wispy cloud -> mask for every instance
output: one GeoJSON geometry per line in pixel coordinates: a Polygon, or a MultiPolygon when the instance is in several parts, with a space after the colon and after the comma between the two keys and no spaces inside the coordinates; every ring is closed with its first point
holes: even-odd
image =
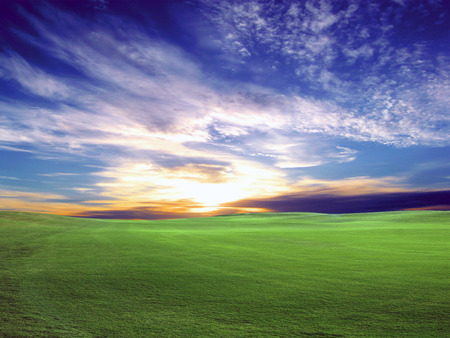
{"type": "Polygon", "coordinates": [[[95,189],[91,188],[85,188],[79,187],[75,187],[73,188],[60,188],[63,190],[70,190],[83,193],[88,193],[93,191],[95,189]]]}
{"type": "MultiPolygon", "coordinates": [[[[7,127],[2,135],[4,141],[18,141],[15,129],[23,131],[22,141],[51,145],[78,152],[87,144],[107,144],[149,148],[162,151],[175,148],[177,152],[193,152],[181,145],[186,142],[208,142],[216,137],[210,130],[223,131],[238,136],[236,132],[256,135],[267,130],[302,133],[319,133],[397,145],[446,143],[446,128],[437,128],[436,123],[447,121],[447,116],[436,112],[421,112],[411,100],[395,98],[391,95],[374,93],[367,105],[372,111],[347,110],[338,102],[308,98],[297,94],[285,95],[269,88],[253,87],[242,84],[240,94],[229,87],[228,94],[217,92],[201,71],[199,65],[180,49],[149,37],[138,27],[124,23],[112,17],[107,18],[110,22],[109,30],[91,23],[89,29],[83,26],[83,19],[46,7],[45,15],[60,27],[58,31],[29,15],[29,20],[41,34],[41,40],[24,36],[38,46],[49,49],[63,60],[78,68],[82,73],[103,82],[95,88],[91,82],[66,78],[57,79],[32,66],[17,54],[9,53],[2,60],[9,77],[27,85],[30,91],[42,90],[46,92],[69,91],[70,101],[60,98],[61,104],[55,109],[47,109],[6,105],[3,110],[15,112],[6,121],[7,127]],[[24,81],[28,76],[20,75],[31,72],[55,84],[54,91],[31,81],[24,81]],[[134,40],[121,41],[120,34],[135,37],[134,40]],[[162,139],[171,145],[162,144],[162,139]],[[13,63],[12,71],[7,68],[13,63]],[[62,18],[66,24],[59,24],[62,18]]],[[[322,32],[336,24],[327,5],[319,8],[309,5],[302,9],[312,22],[304,23],[308,30],[322,32]]],[[[264,14],[260,6],[237,6],[246,18],[264,14]]],[[[441,83],[430,87],[434,96],[442,101],[445,85],[441,83]]],[[[257,20],[254,25],[257,32],[267,25],[267,20],[257,20]]],[[[273,32],[271,36],[262,34],[271,41],[278,36],[283,36],[284,32],[273,32]]],[[[325,73],[320,76],[330,80],[338,75],[325,73]]],[[[233,10],[233,5],[227,3],[228,10],[233,10]]],[[[235,24],[244,30],[247,25],[235,24]]],[[[286,40],[295,40],[295,33],[286,40]]],[[[291,15],[297,11],[290,8],[291,15]]],[[[370,87],[375,87],[376,83],[370,83],[370,87]]]]}
{"type": "Polygon", "coordinates": [[[73,215],[78,213],[85,212],[90,209],[90,207],[71,202],[66,196],[60,194],[46,193],[0,189],[0,205],[2,210],[9,210],[33,212],[43,212],[66,215],[73,215]]]}
{"type": "MultiPolygon", "coordinates": [[[[404,29],[404,18],[417,20],[417,26],[410,23],[408,29],[416,31],[420,37],[420,19],[426,17],[439,16],[443,11],[440,2],[423,4],[420,9],[410,4],[406,7],[393,3],[383,7],[376,1],[345,3],[329,1],[296,3],[268,1],[248,1],[240,3],[226,1],[220,2],[205,2],[204,16],[211,21],[218,37],[216,48],[232,54],[241,65],[241,70],[260,59],[271,60],[273,70],[281,63],[295,64],[299,91],[308,95],[320,93],[321,96],[332,97],[336,106],[353,106],[350,111],[342,110],[330,128],[319,131],[359,139],[405,146],[415,144],[446,144],[445,135],[448,131],[448,103],[443,106],[447,91],[449,60],[435,51],[442,47],[421,38],[399,44],[396,34],[404,29]],[[436,75],[442,68],[447,76],[442,76],[436,82],[436,75]],[[353,128],[344,127],[347,121],[353,128]],[[241,53],[246,49],[250,53],[241,53]]],[[[263,67],[256,72],[268,72],[263,67]]],[[[329,123],[326,119],[319,114],[320,118],[329,123]]],[[[332,118],[333,114],[325,114],[332,118]]]]}
{"type": "Polygon", "coordinates": [[[78,173],[47,173],[45,174],[38,174],[39,176],[52,177],[59,177],[68,176],[72,176],[81,175],[78,173]]]}
{"type": "Polygon", "coordinates": [[[18,54],[13,52],[7,52],[3,54],[0,54],[0,64],[3,70],[4,77],[17,81],[26,91],[40,96],[49,97],[63,97],[68,95],[70,91],[68,87],[64,83],[53,76],[37,68],[32,66],[18,54]]]}
{"type": "Polygon", "coordinates": [[[37,193],[25,191],[14,191],[2,189],[0,189],[0,197],[5,198],[18,198],[32,200],[39,200],[46,199],[44,200],[55,199],[62,199],[66,198],[63,195],[47,193],[37,193]]]}
{"type": "Polygon", "coordinates": [[[5,150],[17,152],[26,152],[31,153],[32,151],[16,147],[13,147],[4,145],[0,145],[0,149],[3,150],[5,150]]]}
{"type": "Polygon", "coordinates": [[[0,179],[11,180],[21,180],[20,178],[8,176],[0,176],[0,179]]]}
{"type": "MultiPolygon", "coordinates": [[[[406,14],[397,3],[384,13],[377,2],[356,2],[339,6],[330,1],[293,3],[270,1],[219,1],[203,3],[202,14],[216,30],[212,44],[224,66],[237,73],[244,70],[254,76],[269,73],[276,77],[289,66],[288,83],[296,83],[292,89],[256,81],[254,85],[242,78],[221,78],[217,73],[209,71],[200,58],[180,47],[151,33],[145,27],[126,18],[104,13],[90,20],[45,4],[37,5],[40,18],[24,10],[20,13],[34,29],[34,35],[16,29],[15,34],[20,41],[52,55],[53,60],[74,70],[69,75],[58,73],[31,58],[5,47],[0,54],[0,75],[2,79],[20,87],[23,99],[0,100],[0,150],[33,151],[41,160],[75,157],[91,158],[101,163],[96,172],[88,176],[96,182],[85,188],[70,187],[71,191],[92,195],[107,208],[140,208],[139,203],[151,203],[150,208],[177,209],[172,202],[178,200],[185,214],[218,207],[228,202],[260,196],[267,197],[291,193],[300,189],[313,191],[304,184],[333,186],[334,182],[320,182],[300,177],[293,183],[288,170],[355,161],[359,153],[346,141],[362,141],[398,146],[449,144],[448,58],[429,56],[430,45],[424,42],[407,43],[402,47],[394,48],[392,33],[406,14]],[[260,64],[261,57],[269,61],[260,64]]],[[[80,176],[76,173],[56,172],[38,175],[52,178],[80,176]]]]}

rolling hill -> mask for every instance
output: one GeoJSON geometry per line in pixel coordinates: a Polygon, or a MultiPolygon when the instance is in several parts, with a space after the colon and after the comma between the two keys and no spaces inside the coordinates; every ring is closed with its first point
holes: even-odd
{"type": "Polygon", "coordinates": [[[51,215],[0,211],[0,336],[326,336],[449,336],[449,244],[450,212],[422,211],[332,215],[307,213],[249,214],[205,218],[156,221],[130,221],[86,219],[51,215]]]}

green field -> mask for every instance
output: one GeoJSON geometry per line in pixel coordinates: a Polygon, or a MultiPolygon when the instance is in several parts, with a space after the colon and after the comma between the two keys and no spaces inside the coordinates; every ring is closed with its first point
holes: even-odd
{"type": "Polygon", "coordinates": [[[333,215],[301,213],[237,215],[207,218],[157,221],[128,221],[84,219],[32,213],[0,212],[0,336],[256,336],[399,336],[410,337],[449,336],[449,244],[450,212],[417,211],[362,214],[333,215]]]}

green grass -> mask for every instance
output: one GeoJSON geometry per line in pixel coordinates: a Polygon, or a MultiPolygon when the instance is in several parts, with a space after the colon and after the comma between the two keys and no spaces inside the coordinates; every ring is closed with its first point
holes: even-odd
{"type": "Polygon", "coordinates": [[[81,219],[32,213],[0,212],[0,336],[321,336],[399,336],[410,337],[449,336],[449,244],[450,212],[417,211],[364,214],[330,215],[303,213],[241,215],[222,217],[157,221],[128,221],[81,219]]]}

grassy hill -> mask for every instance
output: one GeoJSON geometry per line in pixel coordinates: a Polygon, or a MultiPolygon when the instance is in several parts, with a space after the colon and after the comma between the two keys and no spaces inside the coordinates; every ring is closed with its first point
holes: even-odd
{"type": "Polygon", "coordinates": [[[83,219],[32,213],[0,212],[0,336],[275,336],[406,336],[410,337],[449,336],[449,240],[450,212],[417,211],[364,214],[331,215],[303,213],[236,215],[224,217],[154,221],[127,221],[83,219]]]}

